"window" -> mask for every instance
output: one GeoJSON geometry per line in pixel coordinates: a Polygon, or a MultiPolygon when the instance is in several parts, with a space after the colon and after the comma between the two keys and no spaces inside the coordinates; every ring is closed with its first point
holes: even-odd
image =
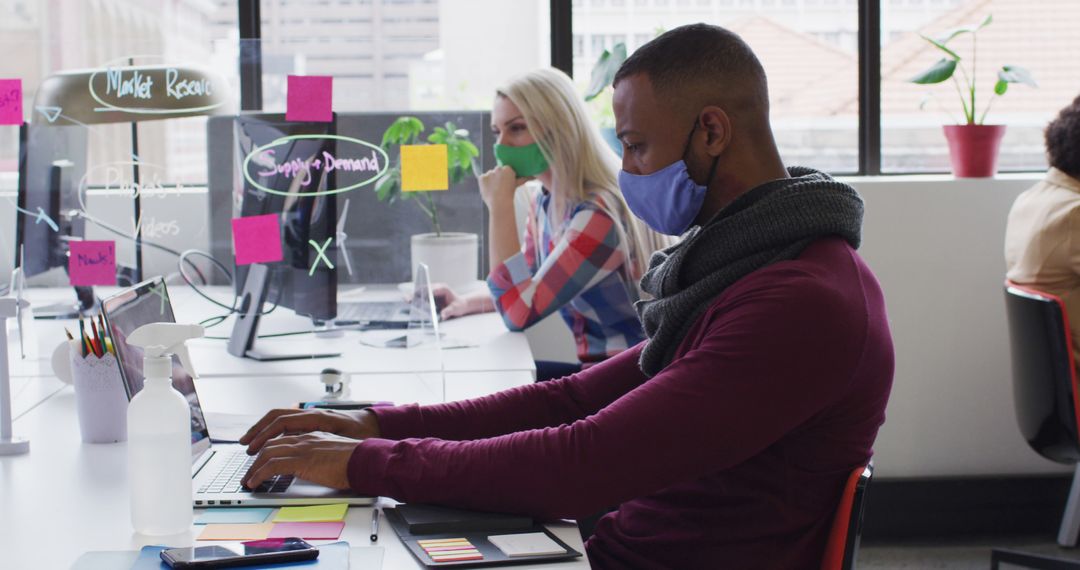
{"type": "MultiPolygon", "coordinates": [[[[98,2],[57,3],[30,1],[0,2],[0,50],[11,55],[0,62],[0,77],[22,79],[24,119],[36,130],[51,125],[68,125],[63,134],[54,135],[67,140],[86,139],[86,151],[72,156],[80,161],[73,182],[84,199],[80,213],[131,233],[136,225],[130,194],[139,189],[143,195],[143,237],[166,233],[158,242],[171,247],[184,243],[207,250],[206,220],[191,213],[206,201],[207,165],[206,115],[136,122],[137,148],[131,123],[71,122],[70,118],[93,112],[87,107],[75,106],[35,111],[35,105],[55,106],[40,89],[42,83],[62,71],[99,70],[99,78],[106,68],[165,66],[180,70],[200,68],[212,90],[225,94],[231,113],[239,106],[237,9],[231,0],[214,2],[176,2],[169,0],[122,1],[106,0],[98,2]],[[138,162],[141,186],[134,185],[134,162],[138,162]]],[[[0,273],[12,268],[14,204],[18,167],[18,128],[0,126],[0,229],[0,273]]],[[[130,266],[134,253],[133,241],[108,232],[97,222],[86,223],[85,238],[117,240],[117,262],[130,266]]],[[[146,275],[175,272],[176,258],[155,250],[145,250],[146,275]]],[[[164,74],[142,92],[155,101],[165,100],[164,74]]],[[[135,71],[121,71],[120,77],[143,85],[148,83],[136,79],[135,71]]],[[[45,275],[51,284],[67,284],[65,275],[45,275]]],[[[57,89],[66,93],[79,86],[68,82],[57,89]]],[[[88,99],[83,92],[70,100],[88,99]]]]}
{"type": "MultiPolygon", "coordinates": [[[[881,54],[882,98],[882,170],[886,172],[949,171],[948,152],[941,125],[961,122],[961,103],[952,81],[935,85],[915,85],[907,81],[940,59],[940,52],[917,35],[923,33],[933,36],[954,27],[980,22],[992,12],[995,21],[978,33],[979,49],[976,72],[976,111],[979,115],[992,103],[985,124],[1007,124],[999,158],[999,170],[1043,170],[1046,166],[1042,133],[1046,123],[1078,94],[1076,79],[1080,74],[1080,37],[1069,23],[1080,21],[1080,3],[1068,2],[1057,5],[1053,17],[1027,3],[1017,1],[988,3],[971,0],[934,0],[909,7],[893,6],[892,1],[883,6],[882,37],[887,38],[881,54]],[[1003,97],[994,97],[992,88],[996,80],[996,70],[1003,64],[1017,64],[1030,70],[1039,88],[1011,84],[1003,97]]],[[[948,42],[969,64],[972,46],[969,35],[948,42]]]]}
{"type": "MultiPolygon", "coordinates": [[[[805,164],[835,172],[855,172],[858,167],[858,81],[857,14],[843,5],[795,10],[776,4],[758,7],[748,19],[746,11],[731,12],[721,11],[716,19],[707,21],[727,27],[738,33],[756,50],[769,78],[773,124],[781,151],[788,164],[805,164]]],[[[627,47],[632,51],[656,35],[658,30],[666,30],[703,19],[699,10],[663,10],[643,19],[628,9],[602,14],[573,12],[574,32],[585,36],[609,30],[625,31],[634,42],[627,47]]],[[[597,42],[589,59],[574,58],[574,77],[583,92],[599,52],[597,42]]],[[[609,94],[593,101],[594,118],[601,127],[614,127],[609,94]]],[[[755,0],[741,0],[742,4],[753,5],[755,0]]],[[[610,38],[615,41],[624,41],[624,35],[610,38]]]]}
{"type": "MultiPolygon", "coordinates": [[[[488,109],[496,86],[515,74],[550,63],[550,43],[549,10],[545,0],[486,2],[482,10],[473,10],[469,0],[338,0],[330,7],[317,5],[315,0],[261,0],[263,110],[284,111],[288,74],[370,77],[345,83],[334,81],[334,109],[340,112],[423,109],[488,109]],[[307,23],[308,14],[318,14],[319,24],[307,23]],[[534,8],[529,17],[524,17],[523,5],[534,8]],[[297,18],[305,18],[303,24],[284,23],[297,18]]],[[[584,38],[573,40],[576,55],[585,51],[584,38]]],[[[577,7],[591,2],[574,2],[577,7]]]]}

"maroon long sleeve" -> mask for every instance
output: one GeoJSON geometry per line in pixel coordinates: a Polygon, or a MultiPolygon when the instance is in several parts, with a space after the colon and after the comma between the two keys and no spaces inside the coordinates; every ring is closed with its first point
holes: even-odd
{"type": "Polygon", "coordinates": [[[351,458],[348,477],[357,492],[388,496],[408,502],[430,502],[477,509],[526,513],[545,518],[584,516],[618,504],[620,509],[602,519],[586,550],[597,568],[663,568],[667,567],[816,568],[844,480],[852,468],[868,461],[891,387],[893,355],[882,296],[875,278],[857,255],[842,239],[823,239],[809,246],[797,260],[778,263],[748,275],[725,291],[696,322],[670,365],[649,380],[636,368],[637,348],[561,381],[519,388],[468,402],[377,410],[384,438],[361,442],[351,458]]]}

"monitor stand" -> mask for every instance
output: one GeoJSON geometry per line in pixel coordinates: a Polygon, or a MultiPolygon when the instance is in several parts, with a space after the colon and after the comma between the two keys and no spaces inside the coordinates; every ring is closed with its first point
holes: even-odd
{"type": "Polygon", "coordinates": [[[249,268],[236,317],[236,321],[226,349],[233,356],[262,361],[273,361],[340,357],[340,353],[285,354],[263,351],[255,348],[259,320],[262,314],[268,287],[268,267],[262,264],[251,264],[249,268]]]}
{"type": "MultiPolygon", "coordinates": [[[[58,303],[47,305],[33,305],[32,308],[35,319],[76,319],[94,307],[95,299],[92,287],[74,286],[78,302],[58,303]]],[[[9,293],[19,299],[23,299],[25,294],[25,277],[21,267],[16,267],[12,272],[9,293]]]]}
{"type": "Polygon", "coordinates": [[[70,303],[58,303],[41,306],[33,305],[34,319],[76,319],[85,314],[93,308],[95,304],[95,299],[92,287],[84,286],[75,286],[74,288],[78,302],[70,303]]]}

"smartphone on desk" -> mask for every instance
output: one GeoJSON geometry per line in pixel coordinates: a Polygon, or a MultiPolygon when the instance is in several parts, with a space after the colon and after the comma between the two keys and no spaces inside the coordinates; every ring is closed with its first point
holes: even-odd
{"type": "Polygon", "coordinates": [[[160,554],[161,559],[172,568],[183,569],[207,569],[237,567],[302,561],[316,559],[320,553],[317,548],[302,539],[294,538],[270,539],[245,542],[235,546],[220,545],[174,548],[163,550],[160,554]]]}

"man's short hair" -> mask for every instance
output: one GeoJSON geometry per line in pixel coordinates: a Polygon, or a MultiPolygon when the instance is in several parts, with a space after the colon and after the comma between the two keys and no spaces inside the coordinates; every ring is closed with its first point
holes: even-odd
{"type": "Polygon", "coordinates": [[[623,79],[642,73],[648,77],[656,93],[669,99],[683,97],[694,99],[705,98],[705,104],[733,104],[739,107],[748,106],[768,110],[768,95],[766,77],[762,65],[747,43],[734,32],[718,26],[699,23],[675,28],[642,45],[624,62],[615,75],[613,83],[617,84],[623,79]]]}
{"type": "Polygon", "coordinates": [[[1056,118],[1050,122],[1045,131],[1045,141],[1049,165],[1062,171],[1074,178],[1080,179],[1080,95],[1071,104],[1061,110],[1056,118]]]}

